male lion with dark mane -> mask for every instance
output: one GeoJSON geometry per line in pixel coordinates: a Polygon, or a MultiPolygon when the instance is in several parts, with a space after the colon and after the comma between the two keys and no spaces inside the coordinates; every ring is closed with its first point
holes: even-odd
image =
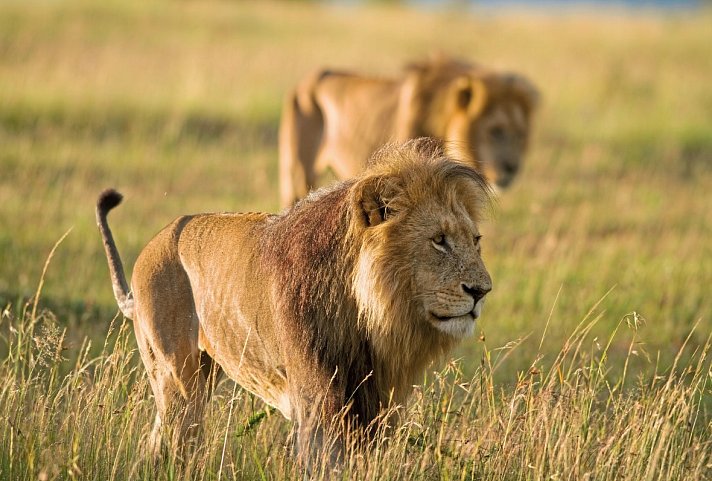
{"type": "Polygon", "coordinates": [[[447,152],[461,159],[482,173],[491,184],[503,189],[509,185],[519,170],[528,144],[532,116],[538,101],[538,92],[529,80],[518,74],[498,72],[445,57],[436,58],[407,66],[402,76],[395,79],[366,77],[353,73],[321,71],[306,77],[284,101],[279,138],[281,204],[287,206],[304,197],[315,184],[317,175],[330,167],[338,179],[351,178],[363,170],[370,155],[385,143],[423,137],[431,137],[443,141],[447,152]]]}
{"type": "Polygon", "coordinates": [[[297,450],[310,456],[324,448],[330,420],[344,413],[350,426],[367,428],[384,408],[403,403],[429,363],[447,353],[460,339],[471,334],[482,311],[485,296],[491,289],[491,280],[481,258],[479,223],[484,205],[489,201],[488,186],[483,176],[467,165],[450,159],[430,140],[421,139],[383,149],[360,177],[315,192],[282,214],[246,213],[219,213],[181,216],[158,233],[145,247],[135,263],[130,291],[107,220],[107,213],[121,202],[122,196],[114,190],[103,191],[97,202],[96,215],[106,251],[115,296],[123,316],[133,319],[138,346],[159,409],[153,434],[159,440],[163,423],[172,426],[173,440],[180,446],[199,422],[210,390],[210,374],[217,368],[297,423],[297,450]]]}

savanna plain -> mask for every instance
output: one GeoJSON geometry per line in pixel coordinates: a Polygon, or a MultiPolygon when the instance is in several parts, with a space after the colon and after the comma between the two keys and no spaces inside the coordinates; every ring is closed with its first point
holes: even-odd
{"type": "Polygon", "coordinates": [[[125,194],[125,203],[112,214],[112,226],[128,272],[143,244],[177,215],[196,212],[278,210],[277,131],[282,98],[301,76],[323,65],[395,76],[403,63],[439,50],[487,65],[522,72],[539,86],[542,96],[530,152],[520,178],[496,201],[483,227],[483,254],[495,284],[474,337],[463,343],[453,357],[432,367],[402,413],[403,425],[375,439],[368,451],[350,450],[340,472],[327,474],[342,479],[712,480],[712,373],[709,360],[712,319],[712,11],[635,13],[620,11],[543,13],[418,10],[397,6],[253,2],[34,2],[0,3],[0,463],[0,480],[303,479],[293,457],[291,424],[227,379],[221,382],[207,410],[202,447],[180,462],[169,452],[155,461],[144,450],[156,409],[128,322],[118,314],[94,217],[94,202],[102,188],[114,186],[125,194]]]}

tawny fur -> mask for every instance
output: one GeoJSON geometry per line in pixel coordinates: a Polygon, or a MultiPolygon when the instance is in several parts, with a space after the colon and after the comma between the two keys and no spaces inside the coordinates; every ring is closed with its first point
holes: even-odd
{"type": "Polygon", "coordinates": [[[340,180],[348,179],[363,171],[371,154],[386,143],[422,137],[432,137],[442,141],[447,152],[461,159],[482,173],[491,184],[504,188],[510,184],[520,169],[529,141],[531,122],[538,100],[538,92],[531,82],[521,75],[496,71],[440,56],[429,60],[408,65],[401,76],[393,79],[368,77],[352,73],[325,70],[308,75],[285,99],[282,114],[279,139],[280,163],[280,195],[283,206],[287,206],[304,197],[315,184],[318,175],[329,167],[340,180]]]}
{"type": "Polygon", "coordinates": [[[97,204],[97,215],[108,258],[114,290],[122,312],[133,319],[139,348],[157,403],[156,438],[166,424],[179,445],[190,439],[209,395],[209,371],[214,362],[232,378],[298,423],[298,444],[302,453],[318,451],[324,441],[323,423],[344,412],[351,426],[368,426],[387,405],[403,403],[428,364],[447,353],[459,339],[472,332],[491,281],[480,256],[478,224],[481,209],[488,200],[487,182],[474,169],[446,157],[432,141],[422,139],[384,149],[360,177],[314,193],[283,214],[205,214],[180,217],[161,231],[141,252],[134,267],[130,294],[106,217],[109,212],[121,199],[116,191],[104,191],[97,204]]]}

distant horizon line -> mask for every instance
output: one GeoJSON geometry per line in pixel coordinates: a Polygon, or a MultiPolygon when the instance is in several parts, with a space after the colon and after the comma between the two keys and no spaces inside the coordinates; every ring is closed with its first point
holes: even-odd
{"type": "MultiPolygon", "coordinates": [[[[551,8],[584,7],[598,7],[602,6],[609,7],[617,7],[629,9],[641,9],[684,10],[700,8],[706,3],[712,6],[712,2],[706,2],[702,0],[403,0],[400,3],[416,6],[443,6],[463,4],[473,8],[482,7],[489,9],[509,8],[518,7],[541,9],[551,8]]],[[[347,4],[372,3],[372,0],[327,0],[326,3],[347,4]]],[[[392,3],[385,0],[381,3],[392,3]]]]}

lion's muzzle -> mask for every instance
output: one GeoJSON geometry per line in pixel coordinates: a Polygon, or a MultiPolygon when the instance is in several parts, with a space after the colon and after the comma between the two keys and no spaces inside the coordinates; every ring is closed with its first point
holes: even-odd
{"type": "Polygon", "coordinates": [[[479,301],[483,299],[486,294],[492,290],[491,284],[484,284],[480,286],[476,285],[471,285],[466,283],[462,283],[461,287],[464,292],[469,295],[474,299],[475,306],[479,301]]]}

